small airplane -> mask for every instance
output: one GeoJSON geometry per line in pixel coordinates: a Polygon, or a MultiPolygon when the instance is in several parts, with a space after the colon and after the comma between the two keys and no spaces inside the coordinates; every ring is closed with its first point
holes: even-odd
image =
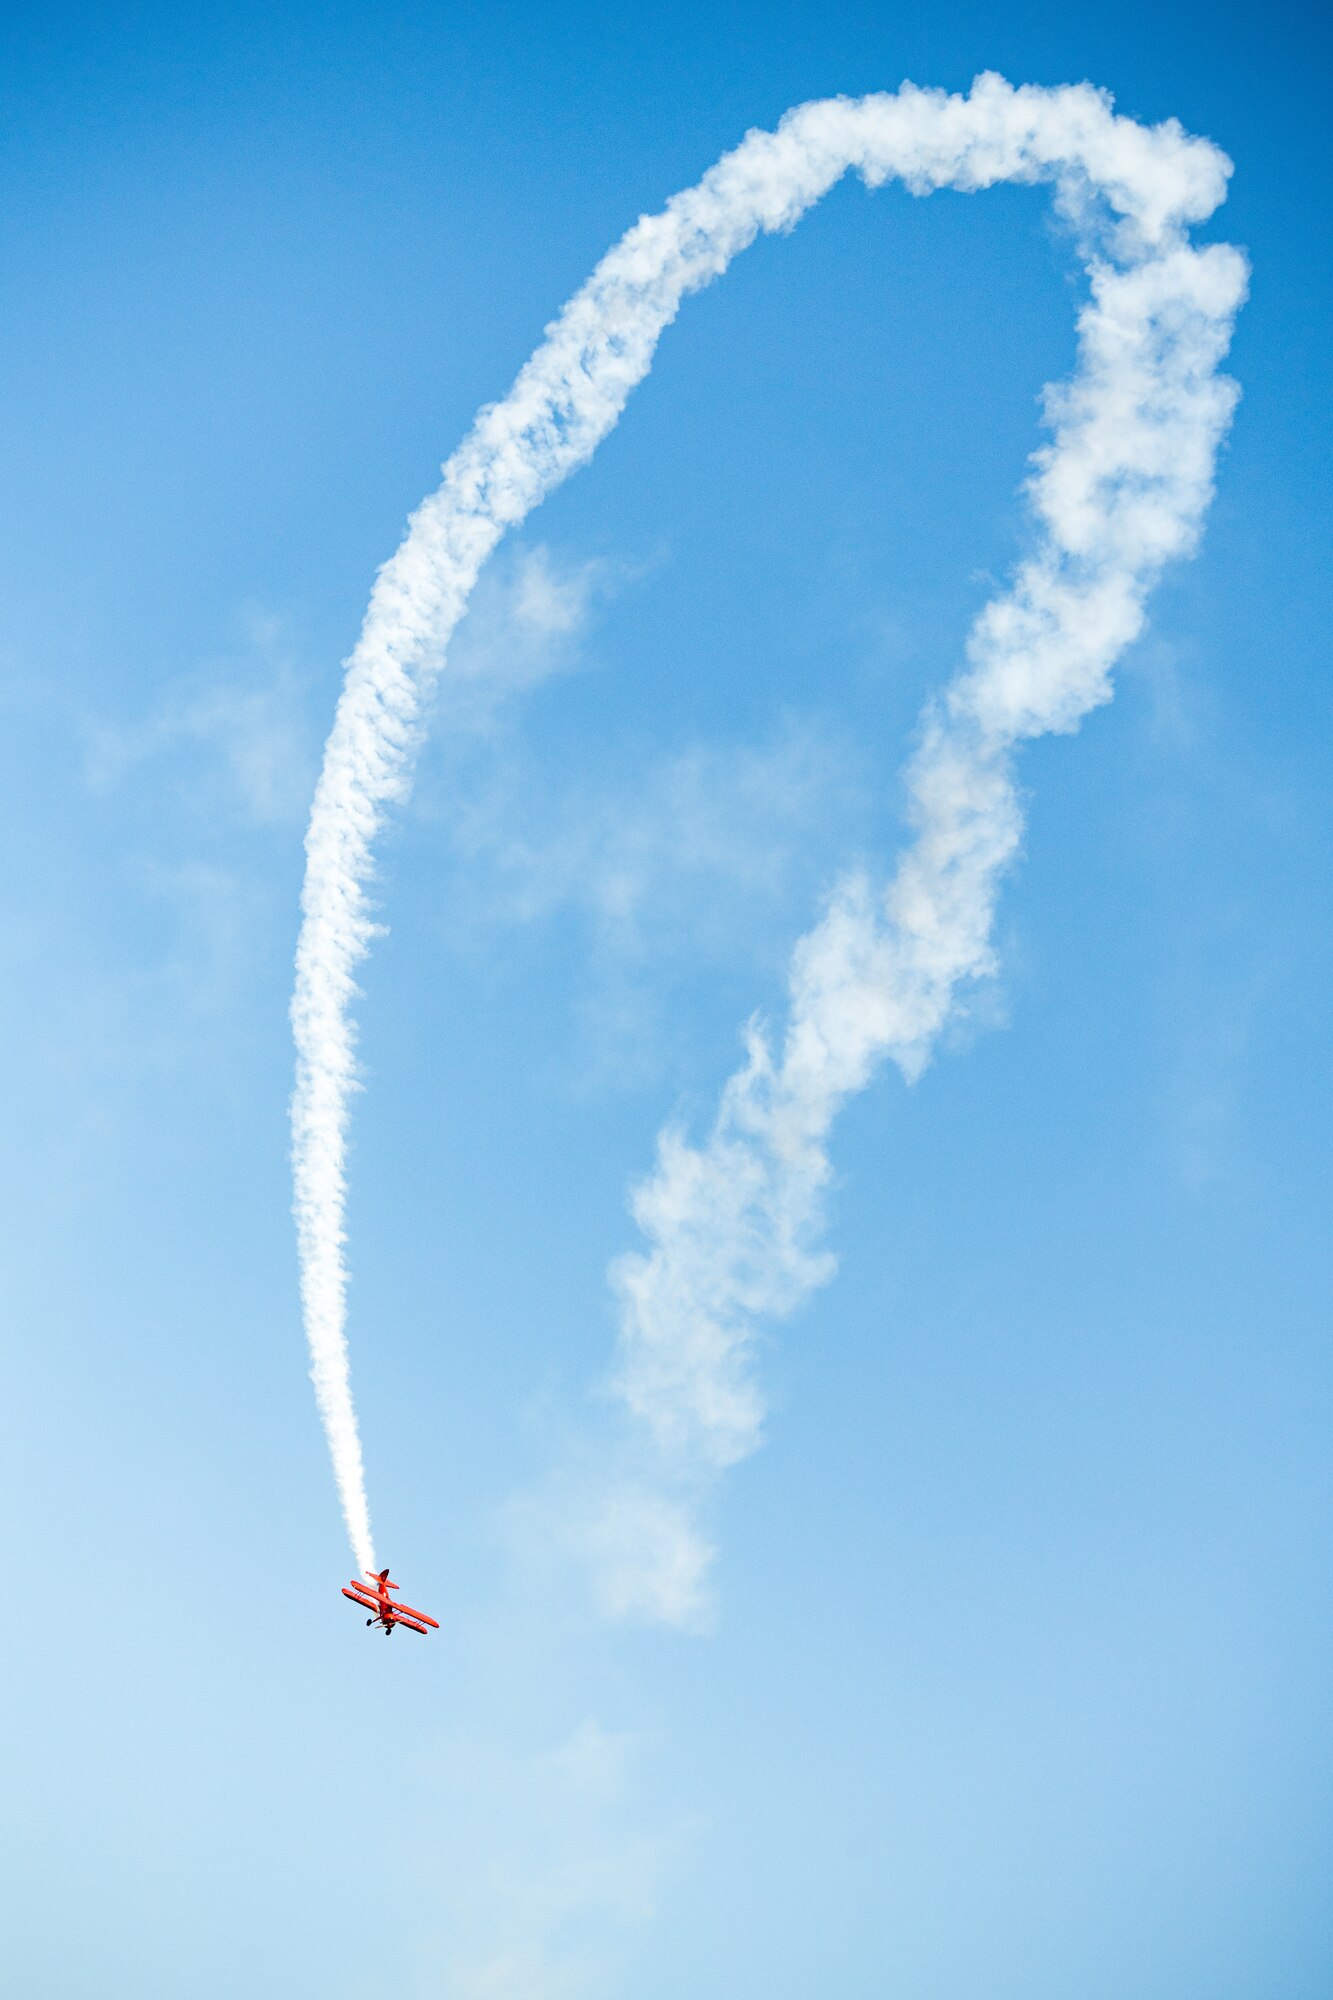
{"type": "Polygon", "coordinates": [[[378,1622],[388,1637],[399,1623],[424,1635],[428,1627],[439,1630],[437,1621],[411,1607],[393,1602],[388,1593],[398,1591],[400,1587],[389,1580],[389,1571],[387,1567],[382,1573],[364,1572],[372,1581],[368,1584],[352,1580],[350,1586],[343,1588],[342,1595],[375,1614],[365,1620],[368,1628],[378,1622]]]}

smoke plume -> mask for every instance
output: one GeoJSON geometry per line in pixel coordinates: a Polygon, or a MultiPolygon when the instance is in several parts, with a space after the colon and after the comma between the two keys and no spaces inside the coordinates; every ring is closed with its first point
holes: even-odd
{"type": "MultiPolygon", "coordinates": [[[[1015,88],[988,74],[965,97],[918,89],[803,104],[723,157],[698,183],[631,228],[562,311],[504,399],[483,409],[379,577],[347,672],[312,809],[292,1017],[297,1050],[292,1155],[304,1315],[317,1396],[357,1563],[374,1563],[346,1340],[345,1159],[350,1098],[356,1086],[353,974],[375,931],[366,905],[376,835],[386,809],[406,794],[426,699],[480,570],[502,536],[591,454],[614,425],[685,296],[711,282],[759,233],[786,230],[850,168],[872,189],[896,177],[913,193],[1048,181],[1082,242],[1090,283],[1072,378],[1046,393],[1048,430],[1028,491],[1037,531],[1033,553],[972,628],[964,666],[930,711],[910,774],[911,836],[887,889],[849,879],[793,955],[788,1022],[778,1045],[752,1024],[745,1063],[727,1085],[713,1130],[698,1148],[670,1130],[633,1207],[648,1248],[619,1262],[621,1391],[656,1440],[663,1479],[689,1485],[753,1450],[764,1412],[747,1360],[756,1322],[791,1310],[832,1268],[818,1241],[828,1132],[840,1106],[888,1058],[919,1074],[962,985],[988,973],[997,886],[1022,832],[1011,760],[1023,739],[1071,729],[1110,693],[1109,669],[1142,628],[1145,600],[1163,565],[1194,547],[1237,390],[1217,373],[1247,281],[1244,259],[1230,246],[1193,247],[1186,232],[1224,199],[1229,161],[1173,122],[1144,129],[1089,86],[1015,88]]],[[[654,1609],[648,1565],[642,1609],[654,1609]]]]}

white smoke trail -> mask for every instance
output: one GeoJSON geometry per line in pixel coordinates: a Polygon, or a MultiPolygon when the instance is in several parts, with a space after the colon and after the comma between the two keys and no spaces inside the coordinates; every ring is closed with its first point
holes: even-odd
{"type": "Polygon", "coordinates": [[[622,1388],[678,1474],[726,1465],[754,1446],[762,1411],[745,1362],[755,1316],[789,1310],[830,1268],[814,1247],[827,1132],[839,1105],[887,1054],[915,1074],[947,1015],[958,983],[986,972],[996,885],[1021,830],[1007,760],[1022,737],[1069,728],[1109,693],[1108,668],[1141,627],[1143,601],[1163,562],[1190,549],[1210,495],[1213,464],[1236,394],[1216,373],[1245,284],[1244,260],[1230,247],[1191,248],[1183,232],[1222,201],[1230,163],[1172,122],[1148,129],[1113,114],[1109,99],[1086,85],[1049,90],[980,77],[967,97],[917,90],[800,105],[772,132],[753,132],[694,186],[630,229],[561,313],[503,401],[484,409],[378,578],[346,678],[312,810],[292,1016],[299,1061],[292,1113],[294,1177],[305,1322],[320,1409],[357,1562],[374,1566],[345,1335],[345,1143],[354,1059],[354,972],[373,935],[365,894],[383,810],[406,793],[424,702],[481,567],[498,542],[610,432],[685,295],[711,282],[759,232],[787,229],[851,167],[873,188],[895,175],[914,193],[1046,180],[1083,234],[1091,280],[1074,377],[1047,399],[1054,435],[1030,488],[1042,538],[1011,589],[980,616],[969,645],[969,664],[932,715],[911,781],[915,836],[880,909],[863,883],[846,884],[793,960],[790,1026],[778,1061],[757,1029],[703,1149],[664,1134],[656,1176],[637,1193],[636,1214],[652,1250],[622,1262],[622,1388]]]}

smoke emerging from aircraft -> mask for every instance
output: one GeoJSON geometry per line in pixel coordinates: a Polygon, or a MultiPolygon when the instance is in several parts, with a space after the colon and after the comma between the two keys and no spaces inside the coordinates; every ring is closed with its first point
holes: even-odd
{"type": "Polygon", "coordinates": [[[1194,549],[1238,390],[1218,372],[1246,286],[1246,260],[1230,245],[1193,246],[1186,233],[1223,201],[1231,163],[1173,121],[1148,129],[1118,115],[1093,87],[1017,88],[986,74],[966,97],[916,89],[803,104],[723,157],[698,183],[631,228],[564,308],[504,399],[483,409],[377,579],[344,683],[312,809],[292,1012],[298,1064],[292,1112],[295,1211],[312,1375],[357,1565],[375,1567],[347,1351],[344,1228],[348,1110],[355,1087],[354,973],[376,930],[366,905],[376,835],[388,807],[406,796],[425,703],[482,566],[499,542],[610,433],[684,298],[714,280],[760,232],[786,231],[851,168],[873,189],[896,177],[914,194],[1046,181],[1078,233],[1090,281],[1072,378],[1045,393],[1048,433],[1027,489],[1037,532],[1033,552],[972,626],[962,669],[930,708],[909,774],[910,838],[886,888],[849,878],[793,953],[787,1025],[778,1041],[751,1023],[745,1063],[726,1085],[713,1129],[699,1147],[669,1129],[633,1205],[647,1248],[618,1261],[620,1394],[652,1436],[664,1546],[638,1552],[635,1580],[617,1586],[621,1608],[681,1616],[680,1576],[702,1566],[681,1546],[692,1492],[758,1444],[764,1406],[749,1363],[756,1324],[792,1310],[833,1268],[819,1241],[829,1131],[840,1106],[890,1058],[911,1078],[919,1074],[962,989],[992,970],[996,892],[1023,828],[1011,767],[1018,744],[1046,732],[1069,732],[1111,693],[1110,668],[1143,628],[1145,599],[1164,564],[1194,549]]]}

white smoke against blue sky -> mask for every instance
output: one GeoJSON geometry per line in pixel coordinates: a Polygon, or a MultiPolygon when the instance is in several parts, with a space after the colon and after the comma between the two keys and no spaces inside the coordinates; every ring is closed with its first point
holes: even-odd
{"type": "Polygon", "coordinates": [[[298,1056],[292,1144],[304,1311],[316,1389],[357,1563],[372,1566],[373,1547],[348,1362],[344,1241],[348,1116],[355,1087],[354,974],[375,933],[366,898],[383,813],[406,795],[427,701],[481,568],[498,543],[613,427],[685,295],[712,281],[759,232],[786,230],[851,167],[873,188],[896,176],[914,193],[1044,180],[1079,237],[1090,277],[1073,377],[1047,394],[1047,433],[1028,488],[1034,540],[1013,582],[976,619],[962,669],[926,714],[909,774],[909,841],[887,886],[849,876],[792,955],[788,1019],[773,1032],[751,1023],[745,1055],[702,1146],[669,1129],[633,1207],[648,1248],[620,1259],[614,1274],[622,1309],[617,1386],[649,1442],[640,1482],[611,1501],[603,1526],[615,1608],[678,1620],[695,1612],[709,1553],[692,1526],[692,1503],[710,1479],[756,1446],[764,1403],[750,1363],[755,1327],[794,1308],[832,1269],[820,1237],[828,1135],[839,1108],[888,1059],[917,1076],[961,993],[992,970],[995,896],[1023,832],[1011,757],[1025,739],[1071,729],[1109,695],[1112,664],[1142,630],[1145,601],[1163,566],[1194,548],[1237,391],[1218,371],[1246,285],[1245,260],[1228,246],[1194,247],[1186,234],[1223,200],[1229,165],[1216,148],[1170,124],[1147,129],[1121,117],[1088,85],[1047,91],[983,76],[967,98],[920,90],[803,105],[723,158],[697,185],[630,230],[561,314],[505,399],[484,410],[377,581],[328,743],[311,819],[293,1017],[298,1056]]]}

